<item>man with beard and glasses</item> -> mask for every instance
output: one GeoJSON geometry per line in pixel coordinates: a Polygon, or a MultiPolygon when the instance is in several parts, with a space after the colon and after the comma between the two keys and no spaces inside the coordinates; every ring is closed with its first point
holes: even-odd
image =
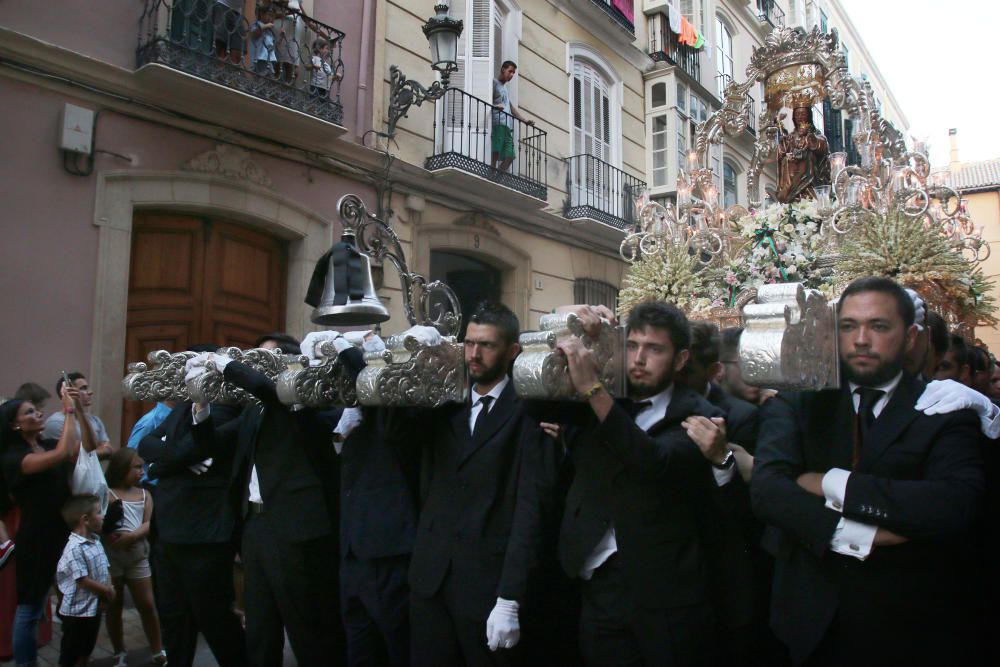
{"type": "MultiPolygon", "coordinates": [[[[627,353],[628,399],[614,400],[599,380],[594,354],[574,338],[561,342],[573,386],[587,401],[568,448],[574,474],[565,502],[559,540],[559,559],[567,575],[581,582],[580,646],[585,665],[715,665],[723,635],[713,600],[709,552],[719,549],[711,534],[718,518],[717,487],[735,473],[732,454],[726,447],[725,424],[720,412],[696,392],[674,381],[689,357],[690,333],[687,318],[674,305],[650,301],[633,308],[627,320],[627,353]],[[696,440],[711,442],[703,454],[696,440]]],[[[610,317],[610,311],[582,306],[575,312],[587,330],[600,325],[600,316],[610,317]]]]}
{"type": "Polygon", "coordinates": [[[915,337],[913,301],[893,280],[875,277],[856,280],[845,289],[838,304],[839,351],[844,385],[836,390],[780,394],[761,409],[760,437],[750,489],[755,512],[768,526],[764,541],[776,556],[771,622],[777,636],[788,646],[794,663],[811,665],[978,664],[975,548],[972,532],[982,508],[984,485],[978,417],[970,410],[930,415],[916,409],[925,385],[903,370],[905,356],[915,337]]]}
{"type": "Polygon", "coordinates": [[[518,318],[504,305],[483,303],[471,315],[464,341],[465,362],[472,385],[467,403],[411,413],[389,430],[407,446],[422,445],[420,497],[422,502],[409,572],[412,661],[416,667],[477,666],[523,664],[520,616],[528,596],[528,578],[537,564],[542,541],[543,514],[550,501],[556,445],[526,413],[507,372],[520,351],[518,318]]]}

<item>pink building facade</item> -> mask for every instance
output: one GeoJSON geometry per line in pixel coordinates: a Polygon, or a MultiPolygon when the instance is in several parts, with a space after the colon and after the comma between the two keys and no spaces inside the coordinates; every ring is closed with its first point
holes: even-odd
{"type": "Polygon", "coordinates": [[[0,395],[10,396],[22,382],[34,381],[52,390],[61,370],[84,372],[96,393],[96,408],[117,443],[138,412],[121,401],[120,384],[127,362],[140,361],[149,350],[202,342],[245,345],[261,332],[280,329],[301,337],[311,327],[303,298],[314,263],[340,234],[336,205],[342,194],[356,193],[373,206],[372,179],[381,167],[381,154],[363,147],[360,139],[373,123],[372,103],[375,0],[294,0],[272,47],[266,48],[264,73],[254,72],[253,1],[227,14],[211,0],[115,0],[98,8],[87,3],[38,3],[9,1],[0,24],[0,116],[8,131],[2,146],[4,243],[0,247],[0,272],[4,285],[2,336],[7,343],[0,370],[0,395]],[[60,148],[66,123],[71,136],[90,136],[90,151],[77,154],[60,148]],[[307,68],[317,39],[328,44],[316,71],[307,68]],[[79,125],[69,105],[94,112],[89,127],[79,125]],[[315,71],[325,74],[328,91],[310,89],[315,71]]]}

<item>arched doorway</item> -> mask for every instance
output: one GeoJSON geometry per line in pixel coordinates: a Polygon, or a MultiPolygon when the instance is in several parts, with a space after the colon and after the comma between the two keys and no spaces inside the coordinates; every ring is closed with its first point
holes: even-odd
{"type": "Polygon", "coordinates": [[[469,317],[478,304],[484,301],[500,302],[502,291],[502,272],[493,266],[472,256],[458,253],[432,250],[430,254],[430,280],[439,280],[449,285],[456,292],[463,314],[463,319],[460,335],[463,339],[469,317]]]}
{"type": "MultiPolygon", "coordinates": [[[[246,226],[209,217],[150,212],[135,213],[132,229],[126,328],[126,361],[144,360],[150,351],[161,349],[179,351],[196,342],[250,348],[258,336],[266,332],[283,330],[285,326],[285,301],[288,258],[287,242],[246,226]]],[[[127,401],[123,404],[122,433],[127,435],[135,422],[152,404],[127,401]]]]}

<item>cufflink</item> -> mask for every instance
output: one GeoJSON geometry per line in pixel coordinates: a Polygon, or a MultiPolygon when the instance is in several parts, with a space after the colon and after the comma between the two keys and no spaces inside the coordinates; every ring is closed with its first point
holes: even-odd
{"type": "Polygon", "coordinates": [[[855,544],[850,544],[849,547],[851,550],[856,552],[860,550],[860,549],[859,545],[855,544]]]}

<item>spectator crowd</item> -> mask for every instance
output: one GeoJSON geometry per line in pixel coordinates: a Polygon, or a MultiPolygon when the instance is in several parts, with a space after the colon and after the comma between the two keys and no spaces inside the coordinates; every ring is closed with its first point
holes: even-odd
{"type": "MultiPolygon", "coordinates": [[[[509,372],[520,351],[518,318],[502,304],[482,303],[469,317],[463,345],[470,387],[467,401],[432,409],[369,407],[322,410],[282,404],[272,379],[204,344],[193,346],[186,377],[194,379],[212,365],[257,400],[242,408],[222,404],[160,403],[137,422],[124,448],[109,439],[84,374],[62,374],[50,393],[30,381],[0,406],[0,646],[20,665],[35,665],[54,586],[62,629],[60,665],[87,665],[104,620],[118,667],[129,664],[121,625],[125,587],[136,604],[155,664],[192,665],[199,633],[222,667],[281,666],[286,640],[302,666],[619,665],[1000,665],[995,638],[1000,600],[997,475],[1000,470],[1000,369],[988,350],[955,333],[914,293],[885,278],[865,278],[848,285],[837,303],[841,387],[816,391],[776,391],[747,384],[740,372],[740,331],[692,321],[671,304],[646,301],[625,318],[627,396],[613,397],[600,379],[598,359],[577,337],[558,342],[578,402],[547,402],[519,398],[509,372]]],[[[374,331],[309,333],[301,343],[287,334],[265,334],[257,345],[315,359],[332,344],[343,367],[355,376],[365,368],[364,353],[386,349],[374,331]]],[[[615,315],[605,306],[563,307],[594,335],[615,315]]],[[[428,345],[441,341],[436,329],[417,326],[408,332],[428,345]]]]}

